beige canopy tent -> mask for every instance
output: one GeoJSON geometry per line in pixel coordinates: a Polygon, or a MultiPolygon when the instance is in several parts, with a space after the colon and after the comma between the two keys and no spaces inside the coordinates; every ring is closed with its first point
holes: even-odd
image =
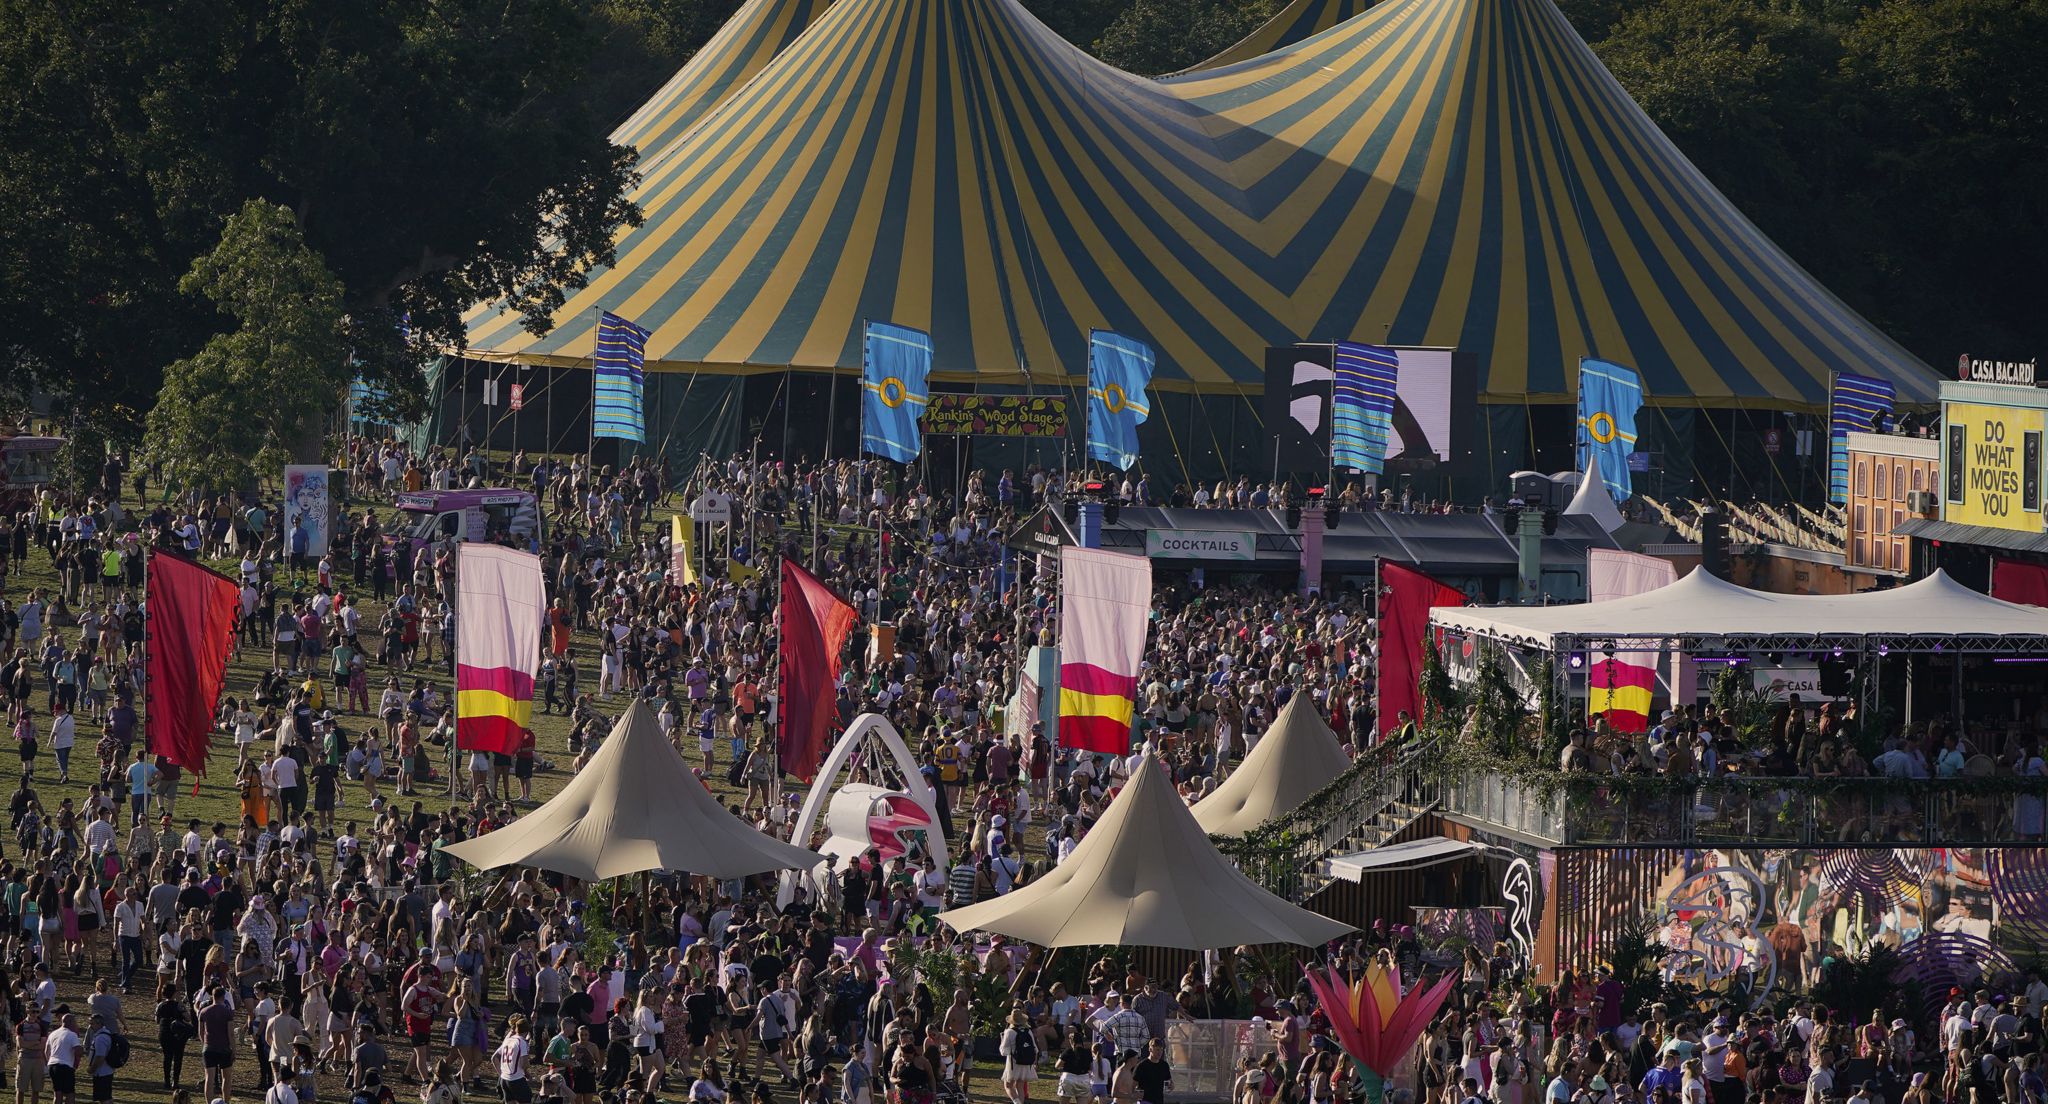
{"type": "Polygon", "coordinates": [[[1200,949],[1267,943],[1318,945],[1354,929],[1273,896],[1248,879],[1218,852],[1175,791],[1163,767],[1147,755],[1121,793],[1065,862],[1024,886],[996,899],[940,914],[939,919],[957,929],[991,932],[1048,947],[1111,944],[1200,949]]]}
{"type": "Polygon", "coordinates": [[[1288,813],[1350,766],[1338,739],[1304,691],[1296,691],[1276,719],[1236,771],[1212,793],[1191,808],[1195,821],[1210,835],[1241,836],[1274,819],[1288,813]]]}
{"type": "Polygon", "coordinates": [[[743,822],[716,801],[661,732],[651,711],[637,699],[627,708],[593,758],[560,793],[533,812],[494,832],[448,847],[449,854],[478,867],[532,866],[588,881],[659,869],[676,870],[726,879],[785,869],[809,869],[823,861],[817,853],[771,838],[743,822]]]}

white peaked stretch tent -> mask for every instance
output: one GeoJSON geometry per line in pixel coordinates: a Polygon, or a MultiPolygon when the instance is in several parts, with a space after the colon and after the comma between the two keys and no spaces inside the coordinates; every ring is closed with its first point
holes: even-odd
{"type": "Polygon", "coordinates": [[[1735,647],[1787,647],[1791,642],[1876,641],[1893,650],[1920,650],[1920,643],[1979,651],[2031,650],[2048,639],[2048,609],[1999,600],[1965,587],[1939,571],[1905,587],[1843,595],[1790,595],[1756,591],[1722,580],[1698,568],[1674,583],[1628,597],[1579,604],[1542,607],[1446,607],[1431,611],[1431,624],[1459,633],[1526,647],[1560,648],[1608,639],[1703,637],[1735,647]]]}
{"type": "Polygon", "coordinates": [[[1192,807],[1192,816],[1209,835],[1240,836],[1293,810],[1351,765],[1335,735],[1304,691],[1297,690],[1241,765],[1215,791],[1192,807]]]}
{"type": "Polygon", "coordinates": [[[1601,475],[1597,456],[1588,455],[1587,468],[1571,501],[1563,510],[1563,514],[1570,516],[1581,515],[1590,517],[1608,533],[1613,533],[1621,527],[1624,521],[1601,475]]]}
{"type": "Polygon", "coordinates": [[[624,712],[596,754],[559,794],[531,813],[496,831],[449,847],[447,852],[477,867],[531,866],[590,881],[659,869],[684,871],[726,879],[785,869],[811,869],[823,860],[817,853],[768,837],[734,816],[714,799],[660,731],[652,712],[637,699],[624,712]]]}
{"type": "Polygon", "coordinates": [[[1106,944],[1152,946],[1198,950],[1250,944],[1318,945],[1354,929],[1275,897],[1248,879],[1218,852],[1175,791],[1163,767],[1148,755],[1098,822],[1066,861],[1029,884],[996,899],[940,914],[939,919],[957,929],[990,932],[1048,947],[1106,944]]]}

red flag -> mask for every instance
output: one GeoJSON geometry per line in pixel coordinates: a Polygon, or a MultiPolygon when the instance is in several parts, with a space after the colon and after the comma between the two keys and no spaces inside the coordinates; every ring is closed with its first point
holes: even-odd
{"type": "Polygon", "coordinates": [[[1378,643],[1380,648],[1377,690],[1378,729],[1382,737],[1399,727],[1398,713],[1404,710],[1419,720],[1421,714],[1419,681],[1423,665],[1423,643],[1430,609],[1441,606],[1462,606],[1467,604],[1463,593],[1413,569],[1382,560],[1380,571],[1378,643]]]}
{"type": "Polygon", "coordinates": [[[777,745],[781,768],[805,783],[812,781],[824,753],[826,734],[836,716],[836,681],[841,671],[841,650],[858,617],[854,608],[834,593],[830,587],[786,557],[781,564],[781,598],[778,617],[780,678],[779,689],[780,720],[777,745]]]}
{"type": "Polygon", "coordinates": [[[1993,562],[1990,593],[1992,597],[2016,603],[2038,606],[2048,606],[2048,569],[2041,566],[1994,557],[1993,562]]]}
{"type": "Polygon", "coordinates": [[[198,775],[204,774],[212,720],[224,682],[232,642],[240,588],[231,580],[192,561],[166,552],[151,552],[146,577],[146,651],[145,732],[148,751],[198,775]]]}

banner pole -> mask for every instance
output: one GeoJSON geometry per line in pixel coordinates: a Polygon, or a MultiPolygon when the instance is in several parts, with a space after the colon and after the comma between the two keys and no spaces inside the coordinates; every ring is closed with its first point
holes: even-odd
{"type": "Polygon", "coordinates": [[[602,318],[602,311],[598,308],[593,308],[594,320],[591,357],[592,375],[591,405],[586,448],[586,479],[594,486],[594,452],[595,424],[597,416],[597,364],[602,318]]]}

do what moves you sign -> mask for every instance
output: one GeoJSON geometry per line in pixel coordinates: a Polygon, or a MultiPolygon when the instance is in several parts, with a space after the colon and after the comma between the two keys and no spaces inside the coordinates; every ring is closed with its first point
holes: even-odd
{"type": "Polygon", "coordinates": [[[1942,520],[2003,530],[2036,533],[2043,531],[2042,487],[2044,427],[2048,427],[2048,390],[2004,382],[1951,382],[1943,385],[1942,520]]]}

